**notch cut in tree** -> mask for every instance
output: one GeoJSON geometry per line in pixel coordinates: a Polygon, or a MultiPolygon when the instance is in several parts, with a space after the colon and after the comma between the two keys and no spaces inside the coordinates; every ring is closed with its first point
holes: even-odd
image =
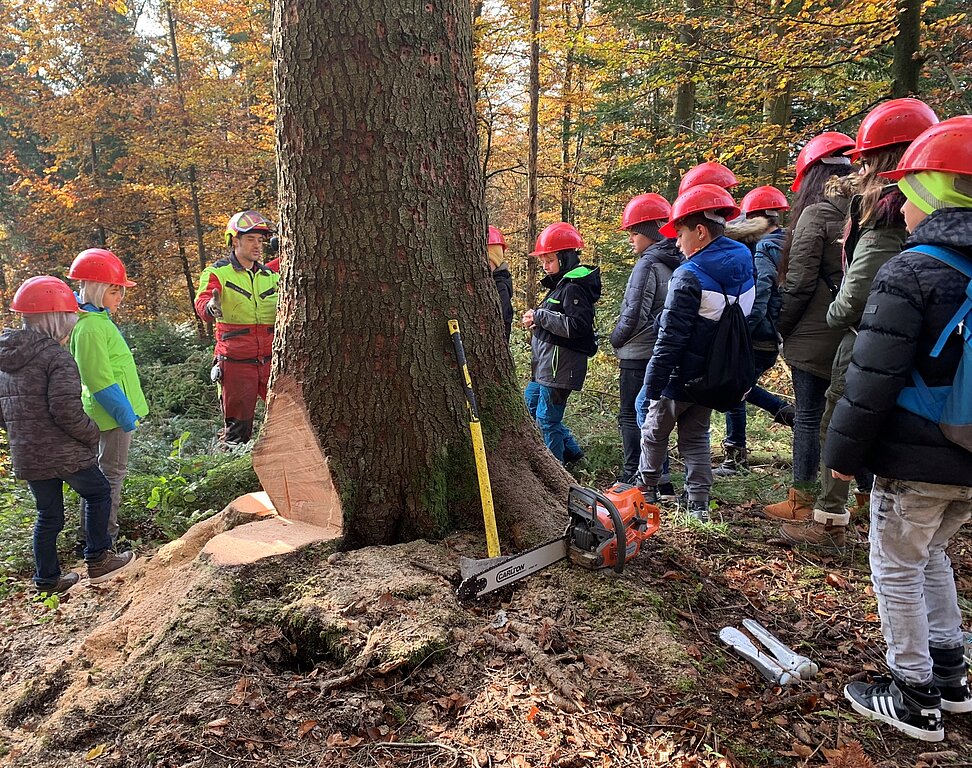
{"type": "Polygon", "coordinates": [[[479,397],[501,535],[516,542],[527,529],[543,535],[562,527],[567,476],[542,444],[522,402],[485,253],[486,220],[474,114],[470,6],[459,0],[353,0],[341,5],[277,0],[273,17],[279,180],[283,265],[271,389],[284,380],[292,397],[272,398],[259,452],[287,455],[292,445],[274,409],[289,407],[305,412],[323,455],[317,474],[333,485],[343,518],[346,547],[438,536],[457,527],[479,527],[479,497],[473,453],[468,437],[464,396],[459,385],[446,320],[456,316],[477,353],[468,361],[479,397]]]}

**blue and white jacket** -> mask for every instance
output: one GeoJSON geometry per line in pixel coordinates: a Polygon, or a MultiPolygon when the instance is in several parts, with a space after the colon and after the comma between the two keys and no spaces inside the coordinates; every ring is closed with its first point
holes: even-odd
{"type": "Polygon", "coordinates": [[[716,239],[676,269],[670,282],[665,307],[660,317],[657,341],[646,374],[647,395],[653,401],[663,396],[675,400],[685,400],[683,389],[685,382],[700,377],[704,371],[707,352],[726,304],[725,294],[731,302],[738,301],[747,317],[751,312],[756,294],[753,258],[750,251],[745,245],[723,236],[716,239]]]}

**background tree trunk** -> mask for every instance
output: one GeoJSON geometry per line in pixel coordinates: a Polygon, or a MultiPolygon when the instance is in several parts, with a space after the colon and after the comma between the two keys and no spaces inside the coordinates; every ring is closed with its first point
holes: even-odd
{"type": "Polygon", "coordinates": [[[565,474],[544,449],[522,403],[485,254],[486,219],[476,143],[469,4],[460,0],[352,0],[344,5],[277,0],[274,21],[279,186],[283,261],[273,379],[295,381],[341,500],[348,547],[436,536],[464,523],[482,529],[482,520],[466,410],[447,327],[448,318],[459,318],[482,414],[502,537],[518,533],[517,517],[545,530],[561,526],[565,474]]]}
{"type": "Polygon", "coordinates": [[[918,56],[920,44],[921,9],[922,5],[921,0],[897,0],[897,33],[894,40],[892,73],[893,77],[893,97],[899,98],[918,94],[918,78],[923,62],[918,56]]]}
{"type": "MultiPolygon", "coordinates": [[[[529,70],[529,107],[527,181],[528,209],[527,224],[527,248],[533,250],[538,233],[538,191],[537,186],[539,143],[539,46],[540,0],[530,0],[530,47],[529,70]]],[[[527,255],[527,266],[526,304],[531,308],[536,305],[539,266],[537,257],[527,255]]]]}
{"type": "MultiPolygon", "coordinates": [[[[695,80],[696,64],[686,63],[682,74],[677,83],[673,119],[675,132],[690,136],[695,133],[696,85],[695,80]]],[[[679,27],[678,38],[682,50],[693,54],[700,44],[700,35],[696,28],[690,25],[701,8],[701,0],[684,0],[683,7],[686,21],[679,27]]],[[[681,172],[673,166],[670,174],[667,198],[674,201],[677,194],[681,172]]]]}

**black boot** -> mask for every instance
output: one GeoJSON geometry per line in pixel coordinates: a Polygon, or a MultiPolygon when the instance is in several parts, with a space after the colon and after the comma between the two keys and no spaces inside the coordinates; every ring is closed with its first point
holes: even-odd
{"type": "Polygon", "coordinates": [[[964,646],[945,649],[928,646],[933,664],[933,681],[941,693],[941,709],[948,712],[961,713],[972,711],[972,693],[969,688],[968,677],[968,665],[964,659],[964,646]]]}
{"type": "Polygon", "coordinates": [[[791,404],[786,404],[774,416],[774,422],[792,428],[794,424],[795,412],[795,407],[791,404]]]}
{"type": "Polygon", "coordinates": [[[221,438],[225,443],[232,444],[239,444],[248,442],[252,436],[253,424],[253,420],[244,420],[240,419],[226,418],[224,430],[222,432],[221,438]]]}
{"type": "Polygon", "coordinates": [[[727,443],[723,444],[725,458],[721,464],[713,470],[713,476],[720,477],[733,476],[740,472],[748,469],[748,452],[745,446],[737,446],[727,443]]]}

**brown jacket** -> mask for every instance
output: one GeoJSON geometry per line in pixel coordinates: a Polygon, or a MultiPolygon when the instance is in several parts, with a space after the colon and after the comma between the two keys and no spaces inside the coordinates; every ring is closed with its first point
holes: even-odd
{"type": "Polygon", "coordinates": [[[7,431],[11,457],[15,475],[22,480],[47,480],[71,474],[96,464],[100,429],[84,412],[81,399],[81,383],[78,368],[70,352],[47,335],[32,329],[6,330],[0,336],[0,426],[7,431]]]}
{"type": "Polygon", "coordinates": [[[784,340],[783,357],[790,366],[829,380],[837,347],[843,335],[843,330],[831,328],[827,322],[827,311],[837,292],[842,278],[841,238],[856,177],[832,177],[827,184],[824,200],[805,209],[795,226],[787,262],[788,266],[782,288],[782,306],[776,327],[784,340]]]}

